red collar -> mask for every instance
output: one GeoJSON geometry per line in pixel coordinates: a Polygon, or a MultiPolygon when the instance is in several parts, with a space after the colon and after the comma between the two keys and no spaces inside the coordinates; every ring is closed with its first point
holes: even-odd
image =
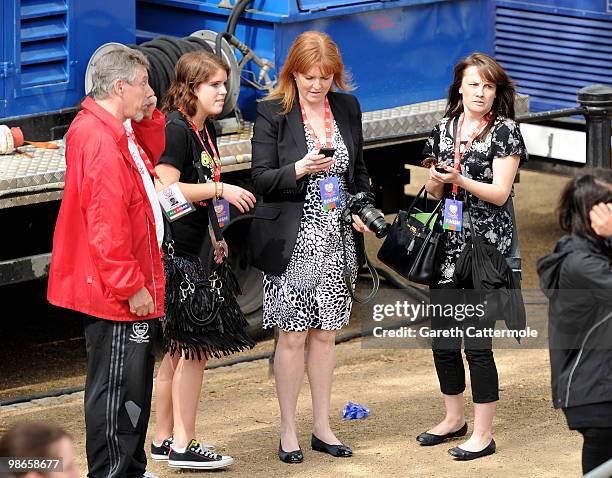
{"type": "Polygon", "coordinates": [[[122,122],[102,107],[94,100],[88,96],[81,104],[83,109],[92,114],[108,127],[114,140],[118,143],[120,142],[122,138],[126,138],[126,143],[127,141],[126,131],[122,122]]]}

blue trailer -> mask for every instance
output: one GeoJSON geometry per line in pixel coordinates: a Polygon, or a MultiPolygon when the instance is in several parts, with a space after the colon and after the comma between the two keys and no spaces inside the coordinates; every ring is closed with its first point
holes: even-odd
{"type": "MultiPolygon", "coordinates": [[[[519,91],[529,96],[532,110],[538,111],[574,105],[576,89],[592,83],[612,84],[612,2],[603,0],[496,0],[252,0],[236,21],[234,35],[246,48],[224,45],[224,54],[233,65],[235,105],[218,127],[226,134],[220,140],[224,172],[232,181],[249,186],[250,138],[256,99],[265,94],[281,67],[293,40],[302,31],[317,30],[329,33],[341,49],[346,66],[351,73],[364,114],[365,156],[381,208],[389,213],[403,206],[403,185],[410,180],[404,163],[417,160],[422,144],[418,142],[442,114],[454,62],[476,50],[494,55],[518,82],[519,91]]],[[[196,37],[214,45],[216,34],[223,31],[242,0],[2,0],[0,76],[0,125],[21,126],[27,139],[60,141],[86,92],[87,66],[100,47],[114,43],[141,48],[161,36],[177,38],[196,37]]],[[[14,234],[0,241],[0,285],[45,277],[54,219],[62,193],[64,169],[62,149],[52,152],[25,148],[31,159],[17,154],[0,157],[0,223],[10,224],[14,234]]],[[[258,283],[241,251],[248,221],[236,216],[226,231],[243,286],[258,283]]],[[[249,312],[258,304],[256,292],[245,298],[244,307],[249,312]]],[[[530,111],[527,96],[520,97],[519,112],[530,111]]]]}

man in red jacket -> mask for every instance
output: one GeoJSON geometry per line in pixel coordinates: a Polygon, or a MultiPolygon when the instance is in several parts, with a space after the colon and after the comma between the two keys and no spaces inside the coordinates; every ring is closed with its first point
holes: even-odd
{"type": "Polygon", "coordinates": [[[154,362],[152,346],[164,308],[164,276],[160,251],[163,234],[162,214],[153,184],[154,166],[165,147],[165,117],[155,108],[156,98],[148,83],[147,60],[142,53],[125,48],[114,50],[102,56],[93,67],[93,99],[86,98],[66,137],[66,170],[64,195],[55,230],[47,298],[52,304],[77,311],[84,318],[87,355],[87,376],[85,392],[86,448],[90,478],[137,477],[147,476],[144,444],[150,412],[154,362]]]}

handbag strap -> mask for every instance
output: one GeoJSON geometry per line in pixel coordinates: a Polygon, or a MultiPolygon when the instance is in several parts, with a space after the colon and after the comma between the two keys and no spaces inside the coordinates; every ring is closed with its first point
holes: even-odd
{"type": "Polygon", "coordinates": [[[426,224],[427,227],[429,228],[436,215],[438,214],[441,208],[444,201],[442,198],[437,204],[434,208],[430,215],[426,224]]]}
{"type": "MultiPolygon", "coordinates": [[[[223,241],[222,231],[219,225],[217,217],[212,204],[212,200],[204,201],[204,203],[207,207],[209,222],[213,230],[216,242],[223,241]]],[[[208,182],[205,175],[202,163],[199,159],[194,159],[193,164],[194,167],[198,176],[198,181],[200,184],[204,184],[208,182]]],[[[176,118],[169,122],[183,128],[187,128],[189,137],[195,134],[191,128],[186,126],[184,120],[176,118]]],[[[172,233],[170,228],[164,228],[170,230],[168,236],[171,241],[172,239],[172,233]]],[[[166,238],[166,233],[163,237],[166,238]]]]}
{"type": "MultiPolygon", "coordinates": [[[[215,237],[216,241],[220,242],[224,240],[221,229],[219,225],[217,217],[214,209],[212,200],[203,202],[206,204],[210,223],[212,227],[215,237]]],[[[202,184],[207,183],[206,178],[201,161],[194,161],[193,165],[198,175],[199,181],[202,184]]]]}
{"type": "MultiPolygon", "coordinates": [[[[224,238],[211,200],[203,202],[206,206],[210,224],[211,224],[216,241],[220,242],[224,240],[224,238]]],[[[173,235],[171,222],[164,216],[164,242],[166,246],[169,254],[172,258],[174,254],[173,242],[173,235]]],[[[200,183],[205,183],[206,180],[201,163],[194,162],[194,166],[198,174],[200,183]]]]}
{"type": "MultiPolygon", "coordinates": [[[[409,207],[407,212],[407,216],[409,217],[417,202],[419,198],[420,198],[422,194],[426,202],[427,200],[427,191],[425,185],[423,185],[409,207]]],[[[435,216],[439,211],[445,199],[441,199],[434,208],[425,226],[429,227],[435,216]]],[[[400,216],[396,216],[396,220],[400,216]]]]}
{"type": "Polygon", "coordinates": [[[512,219],[513,224],[512,233],[512,238],[510,248],[506,256],[507,261],[512,270],[520,272],[521,270],[521,256],[515,212],[513,202],[513,190],[509,196],[507,201],[504,206],[504,209],[508,212],[512,219]]]}
{"type": "Polygon", "coordinates": [[[412,202],[407,211],[408,215],[410,215],[416,204],[418,200],[423,193],[425,193],[425,200],[427,200],[427,192],[425,188],[425,185],[423,185],[418,193],[414,198],[412,202]]]}
{"type": "MultiPolygon", "coordinates": [[[[467,214],[468,218],[469,229],[470,229],[472,248],[475,242],[481,240],[477,234],[473,224],[472,217],[470,211],[471,208],[470,197],[466,190],[465,201],[466,206],[465,210],[467,214]]],[[[468,242],[465,239],[465,228],[462,228],[463,235],[464,239],[464,242],[468,242]]]]}

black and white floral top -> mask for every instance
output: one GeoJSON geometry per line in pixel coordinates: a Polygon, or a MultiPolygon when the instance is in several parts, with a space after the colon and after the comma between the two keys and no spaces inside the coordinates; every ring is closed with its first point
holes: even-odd
{"type": "MultiPolygon", "coordinates": [[[[527,160],[527,151],[518,124],[510,119],[499,117],[484,139],[475,139],[470,148],[464,155],[461,161],[461,172],[465,177],[489,184],[493,183],[493,159],[519,155],[520,165],[527,160]]],[[[505,208],[482,200],[468,193],[471,206],[470,213],[477,234],[496,247],[503,254],[507,253],[511,244],[514,219],[505,208]]],[[[442,239],[439,256],[439,274],[431,285],[435,287],[452,285],[456,262],[464,246],[466,238],[470,235],[466,208],[464,204],[464,216],[463,221],[465,232],[446,231],[442,239]]],[[[444,117],[437,123],[428,139],[423,152],[424,157],[436,157],[438,162],[454,163],[454,133],[457,119],[444,117]]],[[[452,185],[446,184],[443,197],[452,198],[452,185]]],[[[457,199],[465,200],[465,191],[460,189],[457,199]]]]}

